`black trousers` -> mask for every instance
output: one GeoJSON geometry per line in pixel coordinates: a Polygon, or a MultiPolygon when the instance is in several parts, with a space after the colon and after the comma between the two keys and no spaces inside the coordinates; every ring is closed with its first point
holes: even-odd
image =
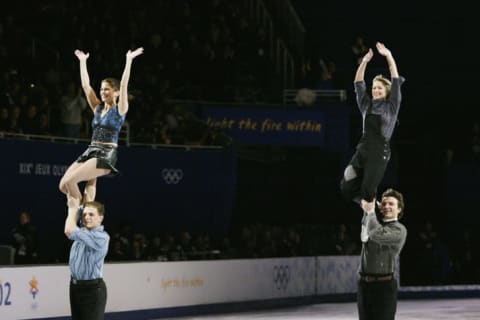
{"type": "Polygon", "coordinates": [[[105,283],[102,279],[97,279],[95,280],[77,281],[71,280],[70,285],[70,303],[72,318],[72,320],[103,320],[106,306],[107,296],[107,291],[105,283]]]}
{"type": "Polygon", "coordinates": [[[397,307],[397,296],[398,286],[396,278],[388,281],[367,282],[360,280],[358,281],[357,302],[359,320],[394,320],[397,307]]]}
{"type": "Polygon", "coordinates": [[[341,191],[344,197],[348,200],[352,200],[358,203],[363,199],[370,202],[376,197],[377,189],[383,179],[391,154],[390,146],[388,142],[370,142],[368,143],[360,143],[357,147],[357,149],[349,163],[340,184],[341,191]],[[348,175],[347,170],[353,170],[348,175]],[[347,176],[354,174],[354,177],[347,176]]]}

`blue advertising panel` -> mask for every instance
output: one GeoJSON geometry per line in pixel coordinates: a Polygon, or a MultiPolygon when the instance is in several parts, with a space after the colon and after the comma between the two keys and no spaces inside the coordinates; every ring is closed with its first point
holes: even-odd
{"type": "MultiPolygon", "coordinates": [[[[234,150],[221,148],[215,149],[164,148],[160,149],[119,147],[117,168],[122,172],[119,176],[98,178],[96,199],[106,204],[105,225],[110,226],[125,222],[143,232],[192,230],[221,231],[228,227],[235,192],[236,168],[234,150]]],[[[85,150],[86,145],[16,140],[0,140],[0,147],[2,154],[0,165],[0,191],[2,202],[2,223],[0,227],[0,243],[5,242],[16,223],[21,210],[26,210],[30,212],[34,224],[45,234],[54,234],[63,236],[63,226],[67,211],[65,195],[59,191],[58,184],[67,167],[85,150]]]]}

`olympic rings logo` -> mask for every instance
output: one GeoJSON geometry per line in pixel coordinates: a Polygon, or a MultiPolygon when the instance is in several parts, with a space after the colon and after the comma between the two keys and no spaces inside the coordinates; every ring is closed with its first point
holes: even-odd
{"type": "Polygon", "coordinates": [[[273,279],[276,286],[278,290],[286,290],[287,286],[290,281],[291,275],[290,269],[288,265],[275,265],[273,269],[273,279]]]}
{"type": "Polygon", "coordinates": [[[164,168],[161,173],[162,173],[162,177],[166,184],[177,184],[182,180],[184,175],[183,170],[178,168],[176,169],[168,168],[164,168]]]}

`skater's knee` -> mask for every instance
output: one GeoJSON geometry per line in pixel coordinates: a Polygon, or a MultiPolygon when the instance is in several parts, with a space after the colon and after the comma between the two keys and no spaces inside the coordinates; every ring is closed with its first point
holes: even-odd
{"type": "Polygon", "coordinates": [[[60,182],[58,187],[61,192],[65,194],[67,194],[67,189],[65,184],[62,181],[60,182]]]}
{"type": "Polygon", "coordinates": [[[344,177],[345,181],[347,181],[355,179],[357,177],[357,173],[352,165],[348,165],[345,170],[344,173],[344,177]]]}
{"type": "Polygon", "coordinates": [[[68,193],[68,189],[67,182],[65,178],[62,178],[59,183],[58,187],[61,192],[66,194],[68,193]]]}

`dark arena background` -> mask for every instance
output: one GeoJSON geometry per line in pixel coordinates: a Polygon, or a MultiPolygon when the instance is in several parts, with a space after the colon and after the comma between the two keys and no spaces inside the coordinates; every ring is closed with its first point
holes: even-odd
{"type": "MultiPolygon", "coordinates": [[[[362,209],[342,198],[338,183],[361,135],[362,125],[353,90],[353,81],[362,46],[372,49],[379,40],[393,52],[400,75],[405,76],[399,120],[391,141],[392,156],[379,191],[392,187],[405,194],[405,215],[402,220],[409,232],[400,258],[398,319],[438,319],[454,313],[461,319],[479,318],[480,255],[474,244],[479,243],[480,149],[480,108],[477,95],[479,61],[475,49],[477,20],[461,2],[423,8],[414,2],[375,5],[363,2],[299,0],[164,0],[132,2],[98,1],[18,1],[0,4],[0,319],[67,319],[69,315],[68,294],[68,258],[70,242],[62,232],[67,212],[65,197],[57,187],[66,168],[85,150],[90,141],[92,114],[88,108],[80,110],[78,134],[69,132],[67,109],[84,100],[75,48],[89,52],[88,67],[92,87],[98,92],[102,78],[121,77],[127,50],[143,47],[145,53],[134,60],[128,89],[130,107],[120,136],[118,159],[119,176],[98,178],[97,199],[106,205],[105,228],[111,237],[104,274],[109,292],[106,319],[148,319],[194,317],[225,319],[259,318],[298,319],[356,319],[355,290],[346,274],[354,275],[359,262],[362,209]],[[28,250],[15,235],[22,212],[30,216],[28,250]],[[19,252],[26,249],[34,255],[22,256],[19,252]],[[53,307],[55,300],[64,307],[53,307]]],[[[377,53],[366,70],[367,87],[376,74],[390,75],[385,59],[377,53]]]]}

